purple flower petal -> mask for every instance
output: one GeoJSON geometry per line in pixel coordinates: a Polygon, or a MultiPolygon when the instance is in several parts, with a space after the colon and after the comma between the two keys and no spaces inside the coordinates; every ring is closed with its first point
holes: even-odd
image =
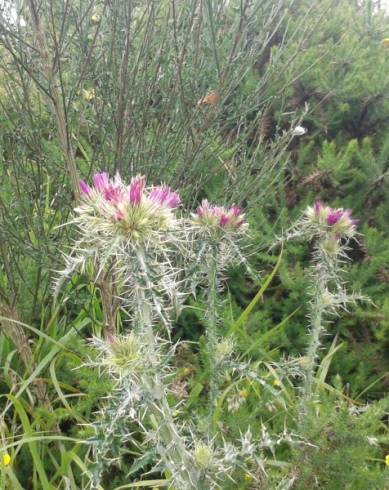
{"type": "Polygon", "coordinates": [[[82,194],[86,196],[88,196],[90,195],[92,190],[91,190],[90,186],[84,181],[82,179],[79,183],[79,186],[82,194]]]}
{"type": "Polygon", "coordinates": [[[315,214],[319,214],[322,209],[323,205],[321,201],[319,200],[317,200],[314,205],[314,210],[315,214]]]}
{"type": "Polygon", "coordinates": [[[108,187],[104,189],[103,194],[105,199],[108,201],[112,202],[117,203],[121,200],[122,196],[122,191],[120,187],[109,185],[108,187]]]}
{"type": "Polygon", "coordinates": [[[232,205],[230,209],[230,214],[231,212],[232,216],[238,217],[242,215],[243,214],[243,210],[238,206],[234,205],[232,205]]]}
{"type": "Polygon", "coordinates": [[[231,230],[236,230],[245,224],[243,211],[240,207],[233,205],[229,208],[209,204],[207,200],[203,200],[201,206],[197,207],[196,214],[199,219],[204,219],[208,226],[210,225],[219,226],[222,228],[227,228],[231,230]]]}
{"type": "Polygon", "coordinates": [[[220,217],[219,218],[219,224],[223,229],[229,223],[230,219],[226,214],[222,213],[220,217]]]}
{"type": "Polygon", "coordinates": [[[132,205],[137,206],[141,203],[143,192],[145,185],[145,178],[142,176],[137,176],[132,178],[129,188],[129,200],[132,205]]]}
{"type": "Polygon", "coordinates": [[[109,176],[107,172],[102,172],[100,173],[96,173],[93,177],[93,183],[95,188],[100,192],[102,192],[108,187],[109,183],[109,176]]]}
{"type": "Polygon", "coordinates": [[[342,217],[343,215],[343,211],[341,210],[331,210],[326,219],[328,225],[331,226],[335,225],[342,217]]]}
{"type": "Polygon", "coordinates": [[[177,192],[173,192],[168,186],[162,185],[152,189],[149,195],[150,200],[161,205],[164,205],[170,208],[177,208],[180,204],[180,198],[177,192]]]}

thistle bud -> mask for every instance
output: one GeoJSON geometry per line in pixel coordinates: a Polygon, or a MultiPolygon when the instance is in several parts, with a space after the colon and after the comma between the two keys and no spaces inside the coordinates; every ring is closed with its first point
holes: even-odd
{"type": "Polygon", "coordinates": [[[216,345],[215,352],[215,358],[217,363],[220,363],[224,361],[229,358],[233,354],[234,348],[234,343],[230,340],[232,339],[224,339],[216,345]]]}
{"type": "Polygon", "coordinates": [[[192,215],[194,224],[210,231],[215,231],[219,230],[227,232],[242,232],[247,228],[247,224],[245,220],[245,216],[241,208],[233,204],[230,208],[210,204],[207,200],[203,200],[201,205],[197,208],[196,213],[192,215]]]}
{"type": "Polygon", "coordinates": [[[320,243],[320,247],[327,255],[331,255],[335,256],[339,253],[340,249],[340,245],[339,240],[336,236],[329,236],[331,237],[325,239],[320,243]]]}
{"type": "Polygon", "coordinates": [[[106,357],[104,363],[115,372],[122,374],[135,373],[142,369],[143,365],[140,341],[132,331],[129,335],[117,337],[110,336],[106,353],[106,357]]]}
{"type": "Polygon", "coordinates": [[[325,205],[320,201],[316,201],[314,205],[308,207],[305,213],[306,216],[311,223],[318,226],[321,231],[341,237],[351,237],[356,233],[357,220],[351,218],[351,210],[340,208],[332,208],[329,206],[325,205]]]}
{"type": "Polygon", "coordinates": [[[200,443],[196,444],[194,452],[194,457],[195,463],[198,468],[203,471],[208,470],[212,466],[214,454],[212,449],[209,445],[200,442],[200,443]]]}

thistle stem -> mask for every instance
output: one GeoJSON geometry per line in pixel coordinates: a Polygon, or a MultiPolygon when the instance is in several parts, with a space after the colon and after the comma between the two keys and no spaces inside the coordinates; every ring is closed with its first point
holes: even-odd
{"type": "Polygon", "coordinates": [[[207,345],[207,354],[209,369],[209,389],[208,408],[209,426],[211,429],[212,423],[212,419],[214,407],[217,396],[218,387],[217,378],[217,366],[215,360],[215,351],[218,341],[217,316],[217,251],[215,247],[212,247],[209,263],[208,276],[207,309],[206,317],[207,329],[206,333],[207,345]]]}
{"type": "MultiPolygon", "coordinates": [[[[160,442],[156,448],[161,458],[171,472],[174,479],[182,490],[193,490],[198,489],[198,474],[191,456],[186,447],[183,439],[179,434],[171,412],[167,399],[163,381],[156,370],[154,375],[145,375],[144,380],[148,386],[150,391],[154,395],[152,399],[146,401],[150,415],[152,415],[158,427],[157,436],[160,442]]],[[[152,293],[152,285],[149,275],[144,250],[138,249],[137,256],[143,277],[144,283],[140,285],[138,293],[138,329],[144,334],[148,347],[150,365],[154,365],[157,358],[156,338],[152,326],[152,299],[147,298],[147,293],[152,293]]]]}
{"type": "Polygon", "coordinates": [[[114,286],[112,276],[108,273],[99,284],[104,320],[104,335],[107,339],[110,335],[111,336],[115,335],[116,331],[116,322],[117,310],[118,306],[116,300],[115,301],[114,286]]]}
{"type": "Polygon", "coordinates": [[[306,353],[307,361],[305,368],[305,382],[303,388],[302,408],[301,415],[306,414],[308,408],[307,406],[313,394],[313,387],[319,350],[321,341],[321,337],[325,329],[324,328],[326,305],[325,296],[328,292],[330,284],[336,276],[337,262],[336,255],[332,257],[322,251],[322,243],[319,243],[316,250],[317,254],[315,266],[315,272],[313,276],[313,285],[315,288],[314,298],[311,302],[311,310],[310,314],[311,322],[311,326],[308,345],[306,353]]]}
{"type": "Polygon", "coordinates": [[[307,350],[307,355],[306,378],[304,388],[304,398],[307,402],[311,397],[317,356],[320,345],[320,337],[323,330],[323,298],[322,291],[319,290],[313,304],[311,313],[312,317],[312,321],[309,344],[307,350]]]}

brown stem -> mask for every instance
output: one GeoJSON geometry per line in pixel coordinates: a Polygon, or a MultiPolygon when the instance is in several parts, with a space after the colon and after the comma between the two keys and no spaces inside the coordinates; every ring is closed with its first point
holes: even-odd
{"type": "MultiPolygon", "coordinates": [[[[130,45],[129,26],[126,30],[126,34],[124,50],[120,66],[119,76],[120,82],[120,88],[118,105],[117,116],[116,146],[115,151],[115,172],[121,171],[124,141],[127,117],[128,89],[128,64],[130,49],[130,45]]],[[[128,26],[130,25],[132,5],[129,1],[128,6],[127,18],[128,26]]]]}
{"type": "MultiPolygon", "coordinates": [[[[0,302],[0,314],[2,317],[0,323],[0,327],[4,334],[9,338],[16,348],[19,355],[29,374],[31,374],[36,367],[32,352],[27,335],[22,327],[19,323],[20,322],[18,314],[15,308],[0,302]]],[[[49,403],[45,386],[41,380],[36,379],[33,387],[37,400],[47,406],[49,403]]]]}
{"type": "Polygon", "coordinates": [[[28,3],[31,14],[32,24],[37,46],[41,59],[43,71],[48,81],[49,105],[55,119],[57,128],[59,141],[65,160],[70,180],[71,187],[76,200],[80,200],[79,176],[75,160],[73,149],[70,142],[70,136],[63,101],[58,87],[62,86],[55,75],[54,68],[55,64],[50,56],[44,27],[41,19],[38,13],[38,9],[34,0],[29,0],[28,3]]]}
{"type": "Polygon", "coordinates": [[[118,302],[115,297],[115,289],[111,274],[109,273],[105,275],[102,281],[97,284],[99,288],[101,297],[103,313],[104,317],[104,336],[106,337],[115,335],[116,331],[116,317],[118,309],[118,302]]]}

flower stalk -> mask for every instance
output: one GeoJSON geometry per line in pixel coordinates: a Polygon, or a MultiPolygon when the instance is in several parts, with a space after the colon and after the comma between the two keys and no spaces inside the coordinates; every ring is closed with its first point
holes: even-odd
{"type": "Polygon", "coordinates": [[[209,366],[209,387],[208,410],[209,427],[211,431],[213,414],[218,391],[218,385],[217,360],[215,354],[218,342],[217,311],[217,250],[216,246],[211,246],[209,257],[208,270],[208,280],[207,303],[206,322],[207,328],[206,332],[207,346],[207,355],[209,366]]]}
{"type": "Polygon", "coordinates": [[[143,382],[153,396],[145,399],[147,406],[146,410],[149,414],[149,418],[153,420],[156,426],[155,437],[155,445],[161,459],[167,468],[171,471],[174,482],[184,490],[198,489],[198,473],[195,469],[191,455],[187,449],[185,441],[180,435],[172,416],[172,411],[167,400],[165,384],[158,372],[158,366],[156,362],[158,358],[158,349],[156,343],[157,338],[153,329],[153,310],[152,305],[157,299],[153,293],[153,287],[151,279],[149,278],[145,251],[140,246],[136,252],[140,268],[140,276],[139,291],[137,295],[137,329],[139,333],[145,340],[145,350],[148,356],[148,364],[155,367],[153,375],[143,373],[143,382]],[[147,297],[148,293],[152,297],[147,297]]]}
{"type": "Polygon", "coordinates": [[[322,266],[326,263],[326,259],[320,251],[319,245],[314,269],[314,273],[312,277],[312,282],[315,288],[314,296],[311,301],[311,306],[310,317],[311,325],[309,335],[309,340],[306,354],[305,375],[305,381],[303,389],[303,398],[306,404],[311,399],[316,365],[321,342],[321,338],[325,330],[324,321],[325,323],[324,315],[326,311],[325,304],[325,297],[328,292],[329,285],[326,279],[328,274],[323,273],[322,266]]]}
{"type": "Polygon", "coordinates": [[[103,315],[104,319],[104,335],[107,337],[112,336],[116,334],[116,320],[117,312],[119,305],[118,301],[115,296],[115,287],[112,275],[109,271],[104,277],[98,284],[99,289],[100,291],[103,315]]]}
{"type": "Polygon", "coordinates": [[[240,207],[233,205],[228,208],[211,204],[206,199],[201,204],[192,216],[193,226],[196,231],[199,250],[197,262],[205,264],[206,290],[206,298],[205,302],[206,308],[205,318],[206,330],[206,348],[209,376],[208,409],[208,425],[210,434],[214,431],[212,420],[219,387],[221,368],[225,359],[223,355],[217,355],[221,343],[218,328],[217,304],[218,296],[218,282],[223,271],[232,264],[240,262],[242,257],[239,248],[239,243],[247,228],[244,213],[240,207]]]}
{"type": "Polygon", "coordinates": [[[321,339],[326,330],[326,323],[331,315],[337,315],[340,308],[345,309],[348,303],[354,302],[357,296],[348,294],[341,278],[341,265],[348,260],[347,252],[349,240],[355,237],[357,221],[352,219],[350,211],[342,208],[334,209],[318,201],[313,206],[309,206],[305,212],[304,217],[287,233],[286,239],[302,238],[314,240],[313,271],[311,278],[311,289],[309,337],[305,360],[303,364],[305,379],[302,389],[301,408],[300,415],[304,416],[308,409],[308,405],[314,394],[314,384],[317,361],[321,344],[321,339]]]}

